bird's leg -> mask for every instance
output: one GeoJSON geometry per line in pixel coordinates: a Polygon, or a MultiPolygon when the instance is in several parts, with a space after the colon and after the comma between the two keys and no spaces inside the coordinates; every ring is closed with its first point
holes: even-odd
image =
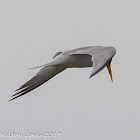
{"type": "Polygon", "coordinates": [[[112,73],[110,64],[110,62],[107,66],[108,71],[110,75],[110,77],[113,83],[112,73]]]}

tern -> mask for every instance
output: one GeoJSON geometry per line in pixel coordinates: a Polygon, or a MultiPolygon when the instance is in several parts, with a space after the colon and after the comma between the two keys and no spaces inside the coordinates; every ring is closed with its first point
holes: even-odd
{"type": "Polygon", "coordinates": [[[92,70],[91,74],[89,78],[90,78],[99,72],[105,67],[107,67],[111,80],[113,81],[111,69],[111,64],[110,66],[113,57],[116,53],[116,51],[114,47],[106,46],[105,47],[101,46],[87,46],[89,47],[84,47],[71,50],[61,51],[63,52],[57,52],[54,56],[51,61],[50,60],[47,64],[36,67],[34,68],[42,68],[36,75],[16,90],[14,95],[10,96],[13,98],[8,101],[10,101],[19,97],[33,90],[41,85],[59,73],[63,71],[68,68],[78,68],[93,67],[92,70]]]}

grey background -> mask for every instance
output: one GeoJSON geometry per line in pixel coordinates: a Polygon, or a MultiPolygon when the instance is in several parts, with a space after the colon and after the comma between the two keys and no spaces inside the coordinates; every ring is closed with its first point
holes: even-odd
{"type": "MultiPolygon", "coordinates": [[[[140,80],[139,76],[140,68],[139,60],[140,34],[140,12],[138,0],[87,0],[0,0],[0,63],[1,67],[0,76],[0,81],[1,85],[0,92],[0,132],[15,132],[19,133],[36,132],[62,132],[61,137],[51,138],[47,139],[78,140],[92,139],[99,140],[140,140],[140,99],[139,86],[140,80]],[[55,77],[40,87],[28,94],[11,102],[8,102],[15,89],[31,78],[38,70],[25,70],[48,62],[57,51],[72,49],[92,45],[115,46],[117,53],[112,62],[112,69],[114,82],[112,84],[106,68],[89,80],[88,78],[91,72],[92,68],[80,69],[68,69],[55,77]]],[[[10,138],[14,140],[19,138],[10,138]]]]}

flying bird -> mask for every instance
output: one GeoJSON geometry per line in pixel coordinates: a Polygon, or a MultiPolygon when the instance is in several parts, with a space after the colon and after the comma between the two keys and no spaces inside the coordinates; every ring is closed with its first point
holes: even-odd
{"type": "Polygon", "coordinates": [[[116,53],[116,51],[114,47],[110,47],[106,46],[107,47],[99,46],[89,46],[87,47],[79,48],[71,50],[61,51],[63,52],[57,52],[54,56],[51,61],[46,64],[35,68],[42,68],[36,75],[24,84],[18,89],[17,89],[15,94],[11,96],[13,98],[8,101],[10,101],[19,97],[29,92],[38,87],[56,75],[61,72],[68,68],[78,68],[93,67],[92,70],[91,74],[89,78],[90,78],[96,74],[100,71],[105,67],[107,67],[109,73],[112,81],[113,81],[112,76],[111,67],[110,65],[113,57],[116,53]]]}

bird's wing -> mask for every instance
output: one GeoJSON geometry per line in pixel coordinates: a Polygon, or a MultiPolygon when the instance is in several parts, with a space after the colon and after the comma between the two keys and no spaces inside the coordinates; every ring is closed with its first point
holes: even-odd
{"type": "Polygon", "coordinates": [[[91,74],[89,78],[90,78],[96,74],[100,71],[106,66],[107,66],[107,65],[111,60],[113,56],[113,54],[104,52],[103,49],[105,48],[100,47],[100,49],[97,48],[99,47],[94,47],[92,50],[91,47],[86,48],[88,47],[85,48],[80,50],[81,49],[71,52],[70,52],[66,54],[73,55],[79,55],[77,54],[84,55],[90,55],[91,57],[91,59],[93,63],[93,68],[91,74]]]}
{"type": "Polygon", "coordinates": [[[66,69],[67,68],[65,68],[61,66],[48,66],[50,67],[45,67],[40,70],[35,76],[23,85],[18,89],[15,91],[19,91],[15,94],[11,96],[14,97],[10,100],[8,101],[10,101],[19,97],[31,91],[44,83],[59,73],[66,69]]]}
{"type": "Polygon", "coordinates": [[[113,58],[108,58],[108,59],[104,56],[105,55],[101,53],[101,54],[94,55],[92,56],[93,68],[91,74],[89,78],[90,78],[99,72],[106,66],[107,66],[107,65],[111,60],[113,58]]]}

